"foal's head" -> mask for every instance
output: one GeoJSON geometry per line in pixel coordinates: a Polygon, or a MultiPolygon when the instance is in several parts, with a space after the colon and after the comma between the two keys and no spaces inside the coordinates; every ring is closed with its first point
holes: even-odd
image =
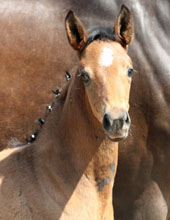
{"type": "Polygon", "coordinates": [[[128,113],[129,105],[129,95],[131,83],[131,77],[133,69],[131,60],[127,53],[127,49],[133,37],[133,30],[132,17],[127,7],[123,6],[116,20],[115,27],[114,29],[105,28],[95,29],[88,35],[87,31],[82,23],[71,10],[66,17],[66,29],[69,42],[74,49],[78,51],[80,60],[79,69],[79,73],[83,81],[89,102],[94,115],[102,124],[106,135],[113,141],[118,141],[127,137],[130,124],[130,118],[128,113]]]}

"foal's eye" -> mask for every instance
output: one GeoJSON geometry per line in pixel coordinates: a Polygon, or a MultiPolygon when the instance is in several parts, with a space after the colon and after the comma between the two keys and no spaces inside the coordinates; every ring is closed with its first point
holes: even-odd
{"type": "Polygon", "coordinates": [[[131,77],[133,72],[133,68],[129,68],[128,71],[128,76],[131,77]]]}
{"type": "Polygon", "coordinates": [[[87,72],[82,71],[80,75],[81,75],[81,77],[85,83],[88,83],[90,79],[90,78],[87,72]]]}

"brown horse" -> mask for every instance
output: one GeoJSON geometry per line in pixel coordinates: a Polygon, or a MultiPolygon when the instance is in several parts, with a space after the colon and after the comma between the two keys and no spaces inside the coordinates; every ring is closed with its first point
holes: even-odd
{"type": "MultiPolygon", "coordinates": [[[[130,107],[130,114],[132,123],[130,135],[125,142],[121,142],[119,146],[119,160],[114,189],[114,200],[115,220],[170,220],[170,159],[170,115],[169,111],[170,107],[170,44],[170,15],[169,11],[170,7],[170,1],[166,0],[161,2],[157,1],[135,0],[126,1],[133,13],[135,25],[135,39],[129,51],[134,63],[134,68],[137,72],[133,75],[133,81],[131,90],[130,107]]],[[[115,5],[119,6],[122,2],[117,0],[115,5]]]]}
{"type": "Polygon", "coordinates": [[[19,2],[18,0],[0,0],[0,60],[1,64],[0,73],[0,149],[10,146],[11,141],[15,146],[20,142],[24,143],[24,135],[30,135],[38,125],[35,121],[40,117],[44,117],[44,104],[49,104],[54,99],[50,89],[55,89],[65,82],[65,71],[71,71],[72,67],[77,63],[77,56],[69,47],[64,31],[64,27],[63,23],[66,12],[71,8],[80,15],[86,26],[92,26],[97,24],[104,25],[112,25],[112,16],[116,14],[122,3],[126,3],[133,13],[135,27],[135,38],[129,50],[136,72],[133,77],[130,101],[130,113],[132,121],[131,134],[127,139],[119,144],[119,162],[114,189],[114,207],[116,220],[142,219],[161,220],[170,219],[170,174],[169,170],[170,164],[170,119],[169,115],[170,97],[169,93],[170,89],[170,52],[170,15],[169,11],[170,5],[170,0],[159,1],[137,0],[64,0],[60,1],[52,0],[23,0],[19,2]]]}
{"type": "Polygon", "coordinates": [[[67,16],[65,22],[68,39],[72,47],[78,51],[79,63],[71,80],[53,106],[53,110],[40,133],[36,142],[21,148],[8,149],[1,152],[0,171],[1,180],[0,201],[0,219],[15,219],[19,220],[28,219],[102,219],[113,219],[112,196],[112,189],[117,166],[118,150],[118,144],[117,142],[127,137],[130,124],[130,118],[128,114],[129,104],[129,96],[131,81],[131,75],[133,70],[131,60],[127,53],[127,48],[131,41],[133,36],[132,17],[128,9],[123,5],[115,23],[115,31],[111,28],[95,28],[88,33],[79,19],[70,11],[67,16]]]}
{"type": "MultiPolygon", "coordinates": [[[[65,0],[61,1],[51,0],[25,0],[18,2],[18,0],[0,0],[0,60],[1,64],[0,73],[0,150],[6,147],[17,146],[17,145],[26,144],[25,135],[29,140],[29,137],[39,126],[37,119],[44,116],[45,107],[51,103],[54,97],[51,91],[53,89],[62,88],[65,83],[65,71],[72,72],[72,68],[79,62],[75,52],[70,48],[65,34],[64,23],[65,15],[68,11],[71,8],[80,15],[86,25],[90,26],[99,25],[112,25],[111,17],[115,14],[109,13],[106,4],[100,4],[94,0],[83,1],[75,0],[65,0]]],[[[111,7],[114,8],[114,3],[111,7]]]]}
{"type": "Polygon", "coordinates": [[[39,126],[37,122],[38,117],[44,117],[45,107],[51,103],[54,98],[54,94],[50,91],[53,89],[61,88],[65,81],[65,71],[71,70],[73,63],[76,64],[77,60],[77,56],[72,51],[68,44],[67,39],[65,35],[64,22],[65,15],[71,7],[69,3],[67,5],[65,2],[53,0],[35,0],[37,1],[24,0],[19,2],[14,0],[0,0],[0,29],[1,33],[0,38],[0,59],[1,61],[0,76],[0,150],[6,147],[14,146],[22,144],[26,144],[25,136],[28,138],[39,126]]]}

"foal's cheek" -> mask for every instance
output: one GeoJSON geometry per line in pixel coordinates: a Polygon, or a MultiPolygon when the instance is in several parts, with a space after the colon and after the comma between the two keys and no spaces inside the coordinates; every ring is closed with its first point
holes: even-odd
{"type": "Polygon", "coordinates": [[[88,99],[93,115],[102,123],[103,117],[103,107],[102,109],[103,105],[102,100],[100,100],[100,98],[97,93],[96,91],[98,90],[94,88],[96,87],[94,86],[88,86],[90,87],[86,87],[86,92],[88,99]]]}

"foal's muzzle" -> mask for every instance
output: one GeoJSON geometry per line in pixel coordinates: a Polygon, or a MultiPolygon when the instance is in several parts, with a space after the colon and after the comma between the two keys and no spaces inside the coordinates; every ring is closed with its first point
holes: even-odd
{"type": "Polygon", "coordinates": [[[120,111],[120,112],[115,114],[110,112],[104,114],[103,121],[103,126],[105,133],[109,139],[110,139],[113,141],[119,141],[124,139],[128,136],[128,132],[130,127],[131,122],[130,117],[127,111],[120,111]]]}

